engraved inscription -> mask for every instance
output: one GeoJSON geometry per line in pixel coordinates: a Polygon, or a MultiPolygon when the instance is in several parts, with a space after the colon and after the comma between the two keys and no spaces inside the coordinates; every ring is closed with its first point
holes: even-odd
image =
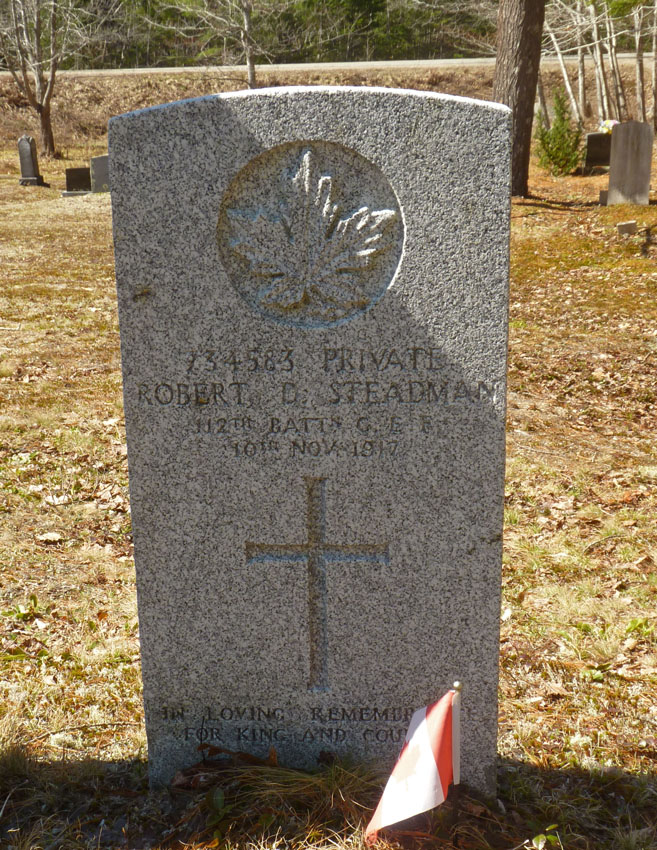
{"type": "Polygon", "coordinates": [[[309,689],[313,691],[328,691],[328,651],[326,565],[328,561],[366,562],[387,564],[389,560],[389,544],[360,544],[344,545],[327,543],[325,533],[325,478],[305,477],[307,512],[306,518],[307,542],[302,544],[279,544],[245,543],[247,563],[262,562],[266,560],[289,561],[306,561],[308,577],[308,617],[310,648],[310,662],[309,689]]]}
{"type": "Polygon", "coordinates": [[[426,437],[444,432],[448,417],[468,415],[498,404],[503,397],[504,380],[455,375],[441,348],[409,343],[407,347],[378,347],[356,348],[317,346],[304,350],[281,342],[280,347],[202,347],[181,352],[180,370],[134,383],[135,402],[151,414],[173,411],[190,434],[213,440],[213,450],[227,460],[263,459],[282,462],[331,457],[348,460],[389,459],[401,457],[410,448],[409,438],[416,435],[415,447],[421,451],[426,437]]]}
{"type": "MultiPolygon", "coordinates": [[[[233,706],[206,706],[201,722],[184,723],[176,728],[175,734],[193,745],[211,743],[215,745],[238,748],[251,745],[272,745],[289,741],[300,743],[320,745],[362,741],[366,743],[391,744],[402,744],[414,709],[406,706],[373,706],[337,705],[311,706],[303,710],[293,709],[291,713],[281,707],[233,706]]],[[[173,707],[166,705],[160,708],[162,720],[185,721],[185,710],[179,706],[173,707]]]]}
{"type": "Polygon", "coordinates": [[[247,303],[271,319],[299,327],[323,327],[351,319],[370,307],[385,291],[395,275],[400,260],[403,237],[402,216],[395,194],[380,169],[354,151],[332,143],[321,141],[280,145],[255,158],[237,174],[222,200],[217,230],[220,254],[230,280],[247,303]]]}

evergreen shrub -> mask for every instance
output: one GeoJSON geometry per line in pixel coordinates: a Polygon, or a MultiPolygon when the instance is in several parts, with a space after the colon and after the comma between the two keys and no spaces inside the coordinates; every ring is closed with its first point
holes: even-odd
{"type": "Polygon", "coordinates": [[[554,103],[554,119],[549,130],[545,117],[541,111],[538,115],[538,125],[536,133],[537,148],[539,164],[555,175],[561,176],[572,173],[580,163],[582,154],[582,128],[580,124],[574,125],[570,117],[566,96],[563,91],[559,91],[555,94],[554,103]]]}

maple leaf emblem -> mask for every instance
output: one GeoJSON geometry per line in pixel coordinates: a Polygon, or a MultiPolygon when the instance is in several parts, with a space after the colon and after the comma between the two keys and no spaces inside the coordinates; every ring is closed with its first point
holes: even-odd
{"type": "Polygon", "coordinates": [[[361,275],[377,255],[387,250],[390,244],[381,239],[385,230],[398,214],[392,209],[371,210],[367,206],[345,213],[334,198],[334,179],[320,171],[310,148],[302,152],[301,162],[294,176],[287,179],[284,198],[277,209],[227,209],[231,226],[230,247],[248,262],[252,274],[262,282],[254,298],[262,309],[280,311],[301,311],[316,318],[339,317],[353,309],[367,306],[371,299],[361,275]]]}

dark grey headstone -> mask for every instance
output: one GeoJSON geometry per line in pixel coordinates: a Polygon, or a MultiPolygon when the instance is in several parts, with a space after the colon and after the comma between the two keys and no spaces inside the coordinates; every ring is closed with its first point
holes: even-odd
{"type": "Polygon", "coordinates": [[[607,205],[622,204],[649,205],[650,180],[653,138],[653,130],[649,123],[631,121],[615,125],[612,132],[608,198],[607,205]]]}
{"type": "Polygon", "coordinates": [[[273,745],[282,764],[311,767],[323,751],[393,764],[414,710],[435,701],[458,679],[463,682],[462,778],[488,794],[495,790],[501,545],[503,507],[511,114],[501,105],[429,93],[367,88],[297,87],[198,98],[120,116],[110,121],[110,161],[114,239],[150,776],[155,785],[170,780],[177,769],[198,761],[200,742],[265,756],[273,745]]]}
{"type": "Polygon", "coordinates": [[[612,133],[594,132],[586,134],[586,148],[585,169],[590,169],[597,166],[609,166],[610,162],[611,145],[612,133]]]}
{"type": "Polygon", "coordinates": [[[90,173],[91,191],[95,193],[106,192],[110,191],[109,174],[109,155],[101,155],[103,156],[92,157],[90,161],[90,173]]]}
{"type": "Polygon", "coordinates": [[[24,134],[18,141],[18,148],[21,173],[19,180],[20,185],[32,185],[45,186],[43,178],[39,172],[38,159],[35,141],[33,137],[24,134]]]}
{"type": "Polygon", "coordinates": [[[90,168],[86,167],[80,167],[78,168],[70,168],[66,169],[66,192],[91,192],[91,183],[90,168]]]}

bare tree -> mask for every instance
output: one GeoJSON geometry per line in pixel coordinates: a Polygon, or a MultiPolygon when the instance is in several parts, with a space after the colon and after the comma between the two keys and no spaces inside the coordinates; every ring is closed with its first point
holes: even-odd
{"type": "Polygon", "coordinates": [[[583,0],[577,0],[574,17],[574,22],[576,34],[577,67],[578,71],[578,101],[580,112],[584,118],[591,116],[591,108],[588,100],[586,86],[585,63],[584,37],[586,26],[584,18],[584,7],[583,0]]]}
{"type": "Polygon", "coordinates": [[[246,67],[248,88],[256,88],[256,57],[267,53],[263,39],[258,39],[258,31],[260,27],[269,32],[276,27],[277,20],[290,5],[291,0],[174,0],[161,0],[157,5],[158,11],[166,13],[148,21],[156,26],[190,38],[198,39],[199,55],[207,61],[220,53],[223,65],[227,59],[243,60],[246,67]]]}
{"type": "Polygon", "coordinates": [[[553,30],[550,25],[547,19],[544,23],[544,28],[552,43],[558,60],[564,81],[565,88],[568,96],[572,113],[574,118],[579,124],[583,123],[583,119],[578,102],[574,94],[567,69],[559,43],[553,30]]]}
{"type": "Polygon", "coordinates": [[[546,31],[550,40],[544,42],[544,52],[555,54],[560,61],[567,91],[568,83],[564,57],[575,52],[577,57],[578,87],[576,105],[569,91],[574,116],[577,110],[582,117],[590,116],[584,72],[584,50],[588,52],[594,68],[599,122],[611,118],[626,120],[629,113],[625,89],[618,60],[618,48],[628,44],[630,37],[634,39],[636,68],[636,118],[647,121],[646,87],[644,80],[644,42],[652,36],[653,46],[652,72],[653,76],[653,91],[657,86],[657,67],[654,48],[657,41],[657,6],[646,6],[638,0],[617,0],[613,4],[607,0],[552,0],[546,8],[546,31]],[[647,34],[649,18],[652,23],[647,34]]]}
{"type": "Polygon", "coordinates": [[[611,15],[609,6],[605,5],[604,10],[606,29],[606,43],[612,79],[614,87],[614,95],[617,117],[619,121],[627,120],[627,107],[624,86],[618,61],[618,52],[617,48],[618,36],[613,16],[611,15]]]}
{"type": "Polygon", "coordinates": [[[646,114],[643,55],[642,33],[644,16],[644,6],[637,6],[632,11],[633,16],[636,62],[636,80],[637,120],[646,122],[646,114]]]}
{"type": "Polygon", "coordinates": [[[0,63],[9,70],[16,85],[38,116],[42,152],[48,156],[56,153],[51,116],[51,106],[57,72],[63,61],[94,40],[105,23],[113,18],[122,5],[120,0],[99,0],[98,4],[88,3],[83,7],[70,0],[2,0],[0,7],[0,63]]]}
{"type": "Polygon", "coordinates": [[[495,30],[498,8],[496,0],[402,0],[418,8],[429,10],[436,13],[436,19],[444,33],[450,36],[455,46],[470,51],[476,51],[478,55],[495,55],[495,30]]]}

